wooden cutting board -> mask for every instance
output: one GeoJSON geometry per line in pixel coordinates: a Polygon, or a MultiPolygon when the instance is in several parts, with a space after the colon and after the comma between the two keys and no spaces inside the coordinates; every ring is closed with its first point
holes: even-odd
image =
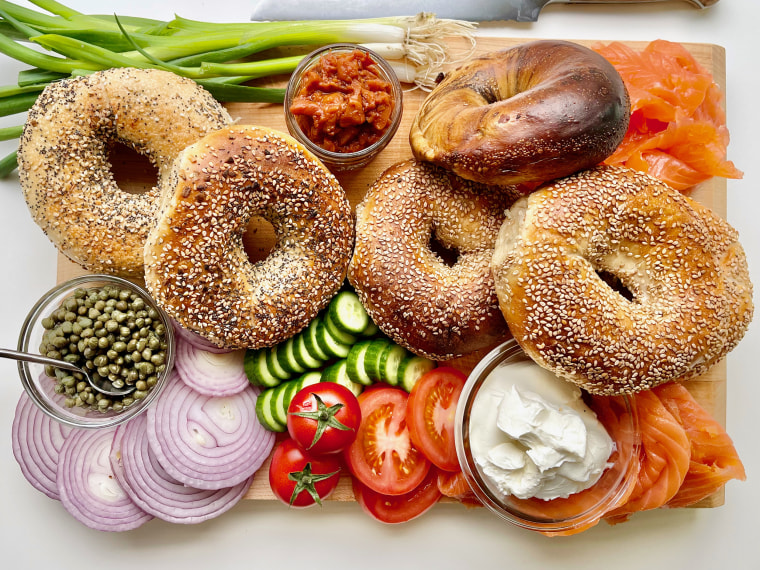
{"type": "MultiPolygon", "coordinates": [[[[426,93],[418,89],[409,89],[404,94],[404,113],[401,124],[394,139],[374,161],[359,171],[336,174],[354,208],[362,198],[367,189],[388,166],[413,157],[407,140],[411,122],[426,93]]],[[[726,366],[724,360],[700,378],[687,382],[687,387],[704,408],[725,426],[726,412],[726,366]]],[[[237,123],[265,126],[287,132],[282,105],[233,103],[226,106],[237,123]]],[[[155,172],[150,165],[132,153],[118,153],[112,157],[116,179],[122,186],[137,189],[155,184],[155,172]]],[[[725,92],[725,50],[720,46],[709,44],[685,44],[698,61],[713,74],[715,80],[725,92]]],[[[710,208],[722,217],[726,218],[726,180],[716,178],[702,184],[691,193],[691,197],[710,208]]],[[[273,232],[266,222],[253,222],[245,237],[245,245],[251,259],[264,259],[274,244],[273,232]]],[[[257,500],[275,500],[267,480],[268,461],[257,474],[245,498],[257,500]]],[[[519,44],[525,40],[511,38],[479,37],[474,51],[479,54],[519,44]]],[[[81,268],[59,255],[57,278],[59,283],[84,272],[81,268]]],[[[352,501],[353,497],[349,480],[346,476],[332,496],[332,500],[352,501]]],[[[702,507],[714,507],[724,504],[724,492],[720,491],[696,505],[702,507]]],[[[643,48],[647,42],[625,42],[638,50],[643,48]]],[[[589,46],[604,42],[578,41],[589,46]]]]}

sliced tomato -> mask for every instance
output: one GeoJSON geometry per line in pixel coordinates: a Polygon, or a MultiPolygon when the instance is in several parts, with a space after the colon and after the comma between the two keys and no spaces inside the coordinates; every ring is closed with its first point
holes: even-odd
{"type": "Polygon", "coordinates": [[[365,512],[380,522],[391,524],[395,524],[409,521],[423,514],[436,504],[442,495],[438,487],[438,470],[434,468],[429,470],[426,476],[419,485],[409,492],[401,495],[385,495],[371,489],[356,478],[352,478],[352,487],[355,498],[365,512]]]}
{"type": "Polygon", "coordinates": [[[399,388],[383,386],[365,391],[358,397],[362,418],[357,437],[344,452],[345,461],[351,473],[365,485],[376,492],[388,495],[401,495],[411,491],[420,484],[430,469],[430,461],[412,444],[407,427],[407,393],[399,388]]]}
{"type": "Polygon", "coordinates": [[[413,443],[434,465],[446,471],[456,471],[460,468],[457,456],[454,437],[456,409],[459,398],[466,381],[466,374],[452,367],[438,367],[424,374],[412,388],[408,402],[408,429],[413,443]]]}

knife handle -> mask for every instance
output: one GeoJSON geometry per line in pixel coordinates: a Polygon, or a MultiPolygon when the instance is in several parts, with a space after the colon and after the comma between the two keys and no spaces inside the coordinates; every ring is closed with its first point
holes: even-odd
{"type": "MultiPolygon", "coordinates": [[[[668,1],[666,0],[552,0],[559,3],[592,4],[607,4],[644,3],[663,1],[668,1]]],[[[706,8],[715,4],[720,0],[684,0],[698,8],[706,8]]]]}

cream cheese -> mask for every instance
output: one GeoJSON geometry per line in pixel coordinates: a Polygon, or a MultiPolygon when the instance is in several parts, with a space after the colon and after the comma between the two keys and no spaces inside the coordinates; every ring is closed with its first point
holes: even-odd
{"type": "Polygon", "coordinates": [[[495,368],[488,376],[474,401],[471,413],[470,444],[474,459],[486,477],[492,491],[524,499],[533,497],[548,500],[567,497],[594,485],[608,466],[608,460],[614,448],[614,442],[588,406],[583,401],[578,387],[531,362],[519,362],[495,368]]]}

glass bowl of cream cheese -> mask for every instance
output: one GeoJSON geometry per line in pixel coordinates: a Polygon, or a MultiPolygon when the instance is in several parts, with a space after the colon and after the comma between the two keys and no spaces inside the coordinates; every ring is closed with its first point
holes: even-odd
{"type": "Polygon", "coordinates": [[[513,339],[496,347],[478,363],[468,378],[457,407],[455,436],[458,458],[464,474],[475,495],[489,509],[503,519],[520,527],[551,535],[574,534],[597,524],[605,514],[625,501],[634,486],[640,440],[632,400],[626,396],[603,397],[586,394],[580,388],[539,366],[526,355],[513,339]]]}

